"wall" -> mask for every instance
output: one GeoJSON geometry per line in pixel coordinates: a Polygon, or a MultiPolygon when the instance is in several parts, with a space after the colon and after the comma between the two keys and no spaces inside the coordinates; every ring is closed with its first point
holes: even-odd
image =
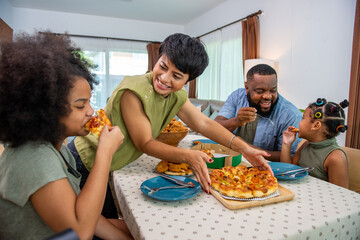
{"type": "MultiPolygon", "coordinates": [[[[77,34],[160,41],[170,34],[177,32],[183,32],[193,36],[197,36],[246,16],[261,9],[263,13],[260,17],[260,58],[273,59],[278,61],[279,91],[283,96],[291,101],[300,108],[305,108],[309,102],[315,101],[317,97],[324,97],[333,101],[339,102],[348,97],[353,30],[356,0],[229,0],[184,26],[93,16],[17,8],[12,8],[6,0],[1,0],[0,5],[0,17],[12,27],[15,33],[21,30],[29,32],[49,29],[55,32],[62,32],[66,31],[71,34],[77,34]]],[[[344,143],[345,135],[340,137],[339,143],[344,143]]]]}
{"type": "MultiPolygon", "coordinates": [[[[348,97],[353,33],[356,0],[244,0],[229,0],[189,23],[185,27],[185,33],[196,36],[200,35],[239,19],[259,10],[264,11],[260,18],[260,58],[278,60],[278,69],[279,91],[282,95],[300,108],[305,108],[310,102],[314,102],[319,96],[335,102],[339,102],[348,97]]],[[[345,145],[345,134],[341,134],[338,139],[340,145],[345,145]]]]}
{"type": "Polygon", "coordinates": [[[21,31],[27,32],[51,30],[52,32],[61,33],[67,32],[71,34],[98,36],[133,39],[152,41],[162,41],[169,35],[175,32],[184,32],[184,26],[131,20],[96,16],[58,12],[20,8],[13,8],[13,25],[14,33],[21,31]]]}

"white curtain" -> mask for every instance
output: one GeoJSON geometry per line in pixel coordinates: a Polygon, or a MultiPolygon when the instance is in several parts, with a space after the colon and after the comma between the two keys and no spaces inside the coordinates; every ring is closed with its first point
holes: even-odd
{"type": "Polygon", "coordinates": [[[229,26],[201,38],[201,41],[205,44],[209,59],[209,64],[202,75],[199,78],[197,82],[197,97],[200,99],[212,99],[225,101],[230,94],[236,89],[244,86],[242,56],[242,35],[241,22],[229,26]]]}
{"type": "Polygon", "coordinates": [[[71,40],[83,51],[87,57],[91,59],[98,67],[94,72],[99,83],[95,88],[92,95],[91,102],[92,106],[96,110],[105,106],[108,98],[117,85],[121,82],[124,76],[133,75],[137,75],[146,73],[148,63],[147,50],[146,48],[147,42],[130,41],[126,40],[120,40],[101,38],[71,37],[71,40]]]}

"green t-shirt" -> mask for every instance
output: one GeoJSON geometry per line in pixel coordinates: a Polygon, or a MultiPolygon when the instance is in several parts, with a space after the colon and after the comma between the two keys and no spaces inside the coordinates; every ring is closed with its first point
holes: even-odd
{"type": "MultiPolygon", "coordinates": [[[[108,116],[113,125],[119,126],[124,136],[124,140],[122,144],[113,156],[110,171],[118,170],[119,169],[135,160],[143,154],[136,148],[131,139],[125,125],[120,108],[120,98],[125,90],[131,90],[141,100],[145,113],[151,124],[152,135],[155,139],[178,112],[185,103],[187,99],[187,93],[184,89],[170,94],[165,98],[154,91],[152,79],[153,73],[149,71],[149,73],[142,75],[125,77],[121,83],[116,88],[109,99],[105,109],[108,116]]],[[[88,134],[87,136],[75,138],[75,146],[85,167],[89,170],[91,169],[94,161],[98,142],[97,138],[93,134],[88,134]]]]}
{"type": "MultiPolygon", "coordinates": [[[[68,179],[77,196],[80,191],[79,187],[81,174],[75,171],[74,175],[69,173],[64,161],[58,151],[49,143],[28,143],[16,148],[6,148],[0,158],[0,211],[1,215],[0,220],[0,239],[44,239],[56,233],[46,225],[37,213],[29,199],[32,194],[48,183],[54,181],[64,178],[68,179]]],[[[76,162],[67,148],[63,145],[61,149],[61,153],[73,169],[76,169],[76,162]]]]}

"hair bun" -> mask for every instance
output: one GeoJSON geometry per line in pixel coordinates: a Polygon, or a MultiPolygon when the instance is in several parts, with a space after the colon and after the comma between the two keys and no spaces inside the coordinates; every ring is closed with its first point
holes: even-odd
{"type": "Polygon", "coordinates": [[[344,133],[348,128],[348,126],[346,125],[339,125],[336,129],[337,132],[341,132],[344,133]]]}
{"type": "Polygon", "coordinates": [[[338,104],[342,107],[340,108],[344,108],[343,109],[349,106],[349,103],[347,99],[344,100],[340,103],[338,104]]]}
{"type": "Polygon", "coordinates": [[[317,106],[321,106],[327,103],[326,99],[324,98],[318,98],[315,103],[316,103],[317,106]]]}

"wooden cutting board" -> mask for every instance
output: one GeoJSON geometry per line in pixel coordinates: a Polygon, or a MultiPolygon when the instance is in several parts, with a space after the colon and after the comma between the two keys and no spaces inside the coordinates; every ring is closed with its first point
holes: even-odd
{"type": "Polygon", "coordinates": [[[241,201],[224,199],[219,193],[211,188],[210,187],[210,191],[214,197],[220,201],[223,205],[229,209],[238,209],[252,207],[265,205],[279,202],[286,201],[293,199],[295,195],[293,192],[286,188],[280,185],[279,185],[278,189],[280,194],[280,196],[278,196],[264,200],[254,201],[241,201]]]}

